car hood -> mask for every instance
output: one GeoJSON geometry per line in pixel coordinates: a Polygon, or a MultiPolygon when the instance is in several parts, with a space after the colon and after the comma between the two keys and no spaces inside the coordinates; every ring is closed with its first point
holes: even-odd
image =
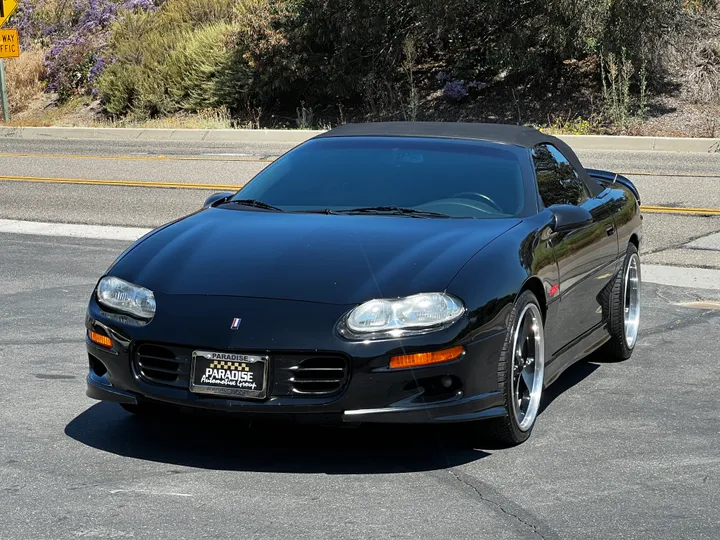
{"type": "Polygon", "coordinates": [[[189,216],[157,230],[138,243],[117,261],[109,273],[162,294],[235,296],[342,304],[354,304],[378,297],[395,297],[430,291],[442,291],[467,261],[491,241],[519,223],[520,219],[484,220],[422,219],[393,216],[296,214],[211,208],[189,216]]]}

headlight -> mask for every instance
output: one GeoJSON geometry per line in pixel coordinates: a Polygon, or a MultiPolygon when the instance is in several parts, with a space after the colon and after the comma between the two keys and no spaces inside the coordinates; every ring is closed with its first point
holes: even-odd
{"type": "Polygon", "coordinates": [[[110,276],[102,279],[98,285],[97,290],[97,297],[99,302],[107,307],[133,315],[142,319],[150,319],[154,317],[156,310],[156,304],[153,292],[145,288],[138,286],[115,277],[110,276]]]}
{"type": "Polygon", "coordinates": [[[345,319],[345,324],[352,333],[361,334],[387,333],[398,335],[425,331],[438,327],[444,326],[457,320],[463,315],[465,308],[460,300],[444,293],[425,293],[397,299],[378,299],[367,302],[352,310],[345,319]]]}

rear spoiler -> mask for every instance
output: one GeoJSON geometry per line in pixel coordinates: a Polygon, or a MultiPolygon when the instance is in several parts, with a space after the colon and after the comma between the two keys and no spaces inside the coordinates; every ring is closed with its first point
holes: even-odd
{"type": "Polygon", "coordinates": [[[638,202],[639,205],[641,201],[639,193],[634,183],[624,176],[608,171],[592,169],[586,169],[586,172],[597,181],[604,185],[609,186],[613,184],[620,184],[632,191],[638,202]]]}

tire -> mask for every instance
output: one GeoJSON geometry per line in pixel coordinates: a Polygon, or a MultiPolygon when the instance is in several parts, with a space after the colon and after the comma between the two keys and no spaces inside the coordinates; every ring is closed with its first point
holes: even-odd
{"type": "Polygon", "coordinates": [[[629,243],[626,251],[626,255],[621,270],[615,278],[609,299],[608,319],[608,326],[611,337],[605,346],[603,351],[608,358],[613,361],[622,361],[630,358],[636,345],[640,319],[641,267],[638,251],[634,244],[629,243]],[[632,290],[632,282],[628,285],[628,280],[636,279],[637,288],[634,294],[632,290]],[[626,316],[630,322],[626,326],[626,316]],[[630,305],[634,303],[635,309],[630,305]]]}
{"type": "Polygon", "coordinates": [[[544,385],[545,345],[542,312],[538,300],[531,291],[524,291],[517,299],[508,320],[508,332],[498,362],[498,387],[503,396],[507,414],[502,417],[485,421],[484,430],[493,442],[505,446],[513,446],[523,443],[530,437],[538,416],[544,385]],[[534,337],[528,336],[523,340],[524,326],[531,322],[534,337]],[[533,368],[532,378],[528,375],[534,388],[530,389],[523,374],[528,374],[531,364],[533,368]],[[519,403],[515,396],[527,393],[528,398],[519,403]],[[519,370],[521,359],[527,369],[519,370]],[[525,356],[518,355],[518,350],[525,356]],[[525,406],[525,414],[521,413],[525,406]]]}

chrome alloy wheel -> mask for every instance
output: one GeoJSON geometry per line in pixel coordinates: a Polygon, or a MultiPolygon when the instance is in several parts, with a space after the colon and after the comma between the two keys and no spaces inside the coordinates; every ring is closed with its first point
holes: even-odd
{"type": "Polygon", "coordinates": [[[513,337],[513,347],[512,386],[511,393],[512,411],[520,431],[528,431],[532,426],[538,413],[544,381],[544,335],[541,312],[535,304],[529,303],[524,308],[518,318],[513,337]]]}
{"type": "Polygon", "coordinates": [[[624,290],[623,294],[624,312],[623,320],[624,324],[624,333],[626,344],[629,350],[633,348],[637,338],[640,319],[640,289],[639,258],[637,254],[633,254],[630,259],[625,272],[624,281],[624,290]]]}

